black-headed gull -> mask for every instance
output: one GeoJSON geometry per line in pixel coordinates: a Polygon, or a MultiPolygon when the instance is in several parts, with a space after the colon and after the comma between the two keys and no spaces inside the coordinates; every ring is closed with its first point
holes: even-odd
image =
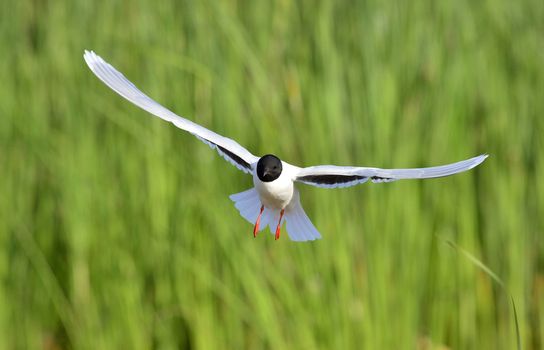
{"type": "Polygon", "coordinates": [[[321,238],[320,234],[309,219],[301,206],[299,192],[295,186],[295,182],[326,188],[339,188],[361,184],[369,180],[373,182],[389,182],[402,179],[418,179],[442,177],[462,172],[473,168],[484,161],[488,155],[482,155],[455,163],[436,167],[405,169],[382,169],[378,168],[325,165],[302,168],[289,164],[270,154],[258,158],[233,140],[220,135],[173,113],[143,93],[122,74],[92,51],[85,51],[84,58],[91,71],[110,88],[129,101],[156,116],[172,123],[179,128],[189,132],[207,144],[240,170],[253,176],[254,188],[230,196],[242,217],[254,225],[253,236],[269,225],[271,232],[275,232],[275,239],[279,239],[282,224],[285,220],[288,235],[292,241],[307,241],[321,238]]]}

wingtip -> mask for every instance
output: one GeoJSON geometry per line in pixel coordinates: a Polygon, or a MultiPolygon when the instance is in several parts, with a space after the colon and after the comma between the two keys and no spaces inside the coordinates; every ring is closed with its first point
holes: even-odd
{"type": "Polygon", "coordinates": [[[92,50],[86,50],[85,48],[83,57],[89,68],[94,72],[96,68],[96,66],[100,65],[104,63],[104,60],[92,50]]]}
{"type": "Polygon", "coordinates": [[[468,169],[471,169],[479,165],[485,161],[488,157],[490,155],[486,153],[481,155],[480,155],[473,158],[473,161],[472,166],[468,169]]]}
{"type": "Polygon", "coordinates": [[[97,62],[101,60],[100,56],[99,56],[92,50],[88,50],[86,49],[85,48],[83,58],[84,56],[85,61],[89,62],[87,63],[97,62]]]}
{"type": "Polygon", "coordinates": [[[484,161],[489,157],[489,154],[485,153],[483,154],[478,157],[480,162],[480,163],[484,161]]]}
{"type": "Polygon", "coordinates": [[[85,48],[83,57],[87,64],[88,64],[90,68],[93,60],[95,54],[94,53],[92,50],[86,50],[85,48]]]}

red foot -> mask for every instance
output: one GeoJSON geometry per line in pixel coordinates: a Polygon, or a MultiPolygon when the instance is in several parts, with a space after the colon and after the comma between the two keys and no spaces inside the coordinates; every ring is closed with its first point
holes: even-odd
{"type": "Polygon", "coordinates": [[[262,205],[260,211],[260,212],[256,221],[253,232],[254,237],[256,238],[257,234],[259,231],[260,222],[262,214],[264,210],[264,205],[262,205]]]}
{"type": "Polygon", "coordinates": [[[280,238],[281,224],[282,218],[284,214],[284,209],[282,209],[280,213],[280,217],[279,220],[275,233],[275,240],[278,240],[280,238]]]}

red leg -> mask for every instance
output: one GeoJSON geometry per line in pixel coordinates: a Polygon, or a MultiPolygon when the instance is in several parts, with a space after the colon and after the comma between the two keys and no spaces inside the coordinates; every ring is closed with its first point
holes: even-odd
{"type": "Polygon", "coordinates": [[[278,240],[280,237],[281,224],[282,218],[284,214],[284,209],[282,209],[280,213],[280,216],[278,224],[276,229],[275,236],[275,240],[278,240]]]}
{"type": "Polygon", "coordinates": [[[253,233],[254,235],[254,237],[256,237],[258,232],[259,232],[259,229],[261,217],[264,210],[264,205],[262,205],[254,227],[253,233]]]}

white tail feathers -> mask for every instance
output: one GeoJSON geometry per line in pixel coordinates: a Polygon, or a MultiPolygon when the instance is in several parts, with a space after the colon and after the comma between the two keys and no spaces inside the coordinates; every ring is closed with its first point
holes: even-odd
{"type": "Polygon", "coordinates": [[[292,241],[306,241],[320,239],[321,235],[312,223],[301,206],[299,192],[295,188],[293,198],[287,207],[284,215],[286,222],[287,233],[292,241]]]}
{"type": "MultiPolygon", "coordinates": [[[[251,189],[246,191],[231,195],[230,199],[235,202],[235,206],[239,211],[241,216],[248,221],[254,225],[256,221],[260,211],[262,205],[257,191],[254,187],[251,189]]],[[[275,215],[272,211],[265,209],[262,215],[260,225],[260,231],[267,227],[269,224],[273,225],[273,219],[275,215]]],[[[279,211],[278,213],[278,220],[279,218],[279,211]]],[[[272,226],[271,226],[270,230],[272,231],[272,226]]]]}
{"type": "MultiPolygon", "coordinates": [[[[322,237],[305,213],[300,204],[299,193],[295,190],[294,196],[290,204],[286,207],[282,222],[286,222],[286,229],[290,239],[294,241],[305,241],[319,239],[322,237]]],[[[246,191],[231,195],[230,199],[235,202],[235,206],[241,214],[241,216],[254,225],[260,212],[261,202],[257,190],[253,188],[246,191]]],[[[265,208],[261,217],[259,232],[269,226],[271,234],[274,234],[280,215],[280,210],[265,208]]]]}

